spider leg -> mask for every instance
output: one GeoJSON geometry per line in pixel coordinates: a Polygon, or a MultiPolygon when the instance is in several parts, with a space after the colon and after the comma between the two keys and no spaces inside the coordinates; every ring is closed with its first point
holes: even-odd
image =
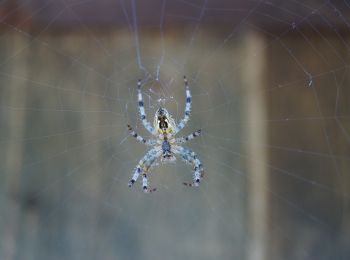
{"type": "Polygon", "coordinates": [[[141,119],[143,125],[147,130],[148,131],[153,135],[155,135],[156,134],[155,129],[154,129],[146,118],[146,114],[145,111],[143,98],[141,90],[141,80],[138,80],[138,106],[141,119]]]}
{"type": "Polygon", "coordinates": [[[145,193],[152,192],[156,191],[156,188],[148,189],[148,182],[147,175],[144,173],[142,177],[142,180],[143,190],[145,193]]]}
{"type": "Polygon", "coordinates": [[[156,188],[153,188],[149,189],[148,184],[148,180],[146,172],[155,164],[156,160],[162,153],[163,152],[159,152],[155,158],[148,163],[144,172],[142,175],[142,187],[144,192],[146,193],[150,193],[156,191],[156,188]]]}
{"type": "Polygon", "coordinates": [[[191,186],[189,187],[195,186],[199,186],[200,181],[203,176],[203,168],[202,164],[195,153],[189,149],[181,146],[174,146],[173,150],[175,154],[179,154],[185,162],[186,162],[192,165],[194,170],[193,179],[193,183],[184,183],[185,186],[191,186]]]}
{"type": "Polygon", "coordinates": [[[186,89],[186,98],[185,113],[184,117],[179,123],[176,127],[175,132],[175,134],[185,127],[185,126],[189,120],[191,111],[191,106],[192,100],[191,93],[189,88],[188,83],[186,76],[184,76],[184,81],[186,89]]]}
{"type": "Polygon", "coordinates": [[[184,143],[185,143],[190,140],[194,139],[196,137],[200,136],[201,132],[200,128],[199,130],[196,131],[185,137],[176,138],[175,141],[175,143],[179,144],[184,143]]]}
{"type": "Polygon", "coordinates": [[[131,136],[133,136],[138,141],[147,145],[148,146],[155,145],[156,143],[156,141],[154,140],[147,140],[135,132],[131,126],[129,125],[127,125],[128,129],[130,132],[131,136]]]}
{"type": "MultiPolygon", "coordinates": [[[[149,169],[154,163],[158,157],[162,154],[162,150],[161,147],[155,147],[147,152],[145,156],[141,159],[137,165],[134,173],[131,180],[129,181],[128,186],[131,187],[137,180],[140,174],[142,174],[142,179],[143,177],[142,183],[144,192],[148,192],[148,183],[147,176],[146,174],[149,169]]],[[[154,191],[154,189],[153,188],[150,192],[154,191]]]]}

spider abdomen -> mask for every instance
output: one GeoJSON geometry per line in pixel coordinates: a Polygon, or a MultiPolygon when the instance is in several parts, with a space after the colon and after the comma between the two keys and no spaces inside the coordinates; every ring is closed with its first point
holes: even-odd
{"type": "Polygon", "coordinates": [[[170,162],[175,162],[176,160],[176,159],[171,150],[171,146],[170,142],[166,139],[162,141],[162,149],[163,155],[161,161],[165,163],[170,162]]]}
{"type": "Polygon", "coordinates": [[[164,155],[172,153],[171,152],[171,146],[168,140],[164,140],[162,144],[162,148],[163,152],[164,155]]]}

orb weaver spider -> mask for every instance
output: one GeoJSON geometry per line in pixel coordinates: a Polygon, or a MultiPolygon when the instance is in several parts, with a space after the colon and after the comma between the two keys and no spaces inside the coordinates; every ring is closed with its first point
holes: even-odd
{"type": "Polygon", "coordinates": [[[201,130],[198,130],[185,137],[174,138],[179,131],[183,129],[189,120],[190,116],[192,99],[186,76],[184,76],[184,82],[186,89],[186,98],[185,113],[183,118],[177,125],[173,118],[165,108],[160,107],[155,113],[153,127],[146,118],[143,98],[141,90],[141,80],[138,80],[138,107],[142,123],[146,130],[156,138],[154,139],[147,140],[135,132],[129,124],[128,127],[130,134],[140,142],[148,146],[152,147],[140,161],[137,165],[134,173],[128,184],[129,188],[135,183],[140,175],[142,175],[142,187],[144,192],[152,192],[156,190],[155,188],[151,189],[148,188],[148,180],[147,173],[150,168],[155,165],[159,158],[162,163],[176,162],[176,155],[180,156],[187,163],[192,165],[194,170],[192,183],[182,183],[186,186],[198,186],[203,176],[203,168],[202,164],[195,153],[189,149],[180,145],[193,139],[201,134],[201,130]]]}

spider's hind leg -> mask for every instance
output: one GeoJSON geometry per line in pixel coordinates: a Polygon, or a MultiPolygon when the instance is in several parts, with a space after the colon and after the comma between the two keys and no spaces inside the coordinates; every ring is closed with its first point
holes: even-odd
{"type": "Polygon", "coordinates": [[[149,189],[148,184],[147,174],[146,176],[145,172],[142,177],[143,178],[142,181],[143,191],[146,193],[150,193],[156,191],[156,188],[149,189]]]}
{"type": "Polygon", "coordinates": [[[201,179],[203,176],[203,168],[202,164],[198,158],[198,156],[192,151],[190,149],[179,146],[178,145],[174,151],[174,152],[180,155],[185,162],[190,164],[193,165],[194,169],[193,178],[193,182],[191,183],[184,182],[183,184],[190,187],[195,186],[199,186],[201,179]]]}
{"type": "Polygon", "coordinates": [[[128,186],[131,187],[137,180],[140,174],[142,174],[142,187],[144,192],[151,192],[156,190],[155,188],[151,189],[148,188],[148,181],[147,176],[146,174],[150,167],[154,164],[156,160],[162,153],[162,151],[160,147],[155,147],[147,152],[145,156],[141,159],[136,167],[135,171],[131,180],[129,181],[128,186]]]}

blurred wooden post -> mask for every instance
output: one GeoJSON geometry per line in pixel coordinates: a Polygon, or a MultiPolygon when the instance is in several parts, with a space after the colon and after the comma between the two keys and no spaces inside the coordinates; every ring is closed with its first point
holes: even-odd
{"type": "Polygon", "coordinates": [[[0,255],[0,259],[13,259],[17,250],[16,245],[18,237],[16,237],[19,224],[20,206],[17,201],[19,194],[20,177],[22,169],[23,146],[24,142],[22,141],[25,135],[26,127],[25,128],[26,112],[25,108],[26,106],[26,81],[20,78],[26,78],[28,66],[26,57],[28,53],[27,48],[23,48],[26,43],[21,36],[15,33],[11,36],[7,36],[9,40],[9,53],[14,53],[18,50],[23,49],[21,56],[23,58],[13,61],[13,75],[19,75],[19,77],[10,77],[8,81],[8,85],[5,89],[9,92],[5,94],[9,99],[8,120],[8,127],[9,131],[8,140],[6,144],[5,175],[5,192],[7,195],[6,206],[3,207],[7,222],[2,235],[3,247],[2,253],[0,255]]]}
{"type": "Polygon", "coordinates": [[[268,237],[267,223],[268,213],[268,196],[267,192],[268,180],[267,157],[267,152],[264,144],[268,143],[267,138],[266,122],[267,122],[266,100],[264,96],[265,68],[266,64],[265,49],[265,44],[263,36],[256,32],[248,31],[245,40],[246,51],[245,56],[247,57],[244,61],[244,90],[246,119],[245,140],[247,140],[245,149],[247,157],[247,195],[248,199],[247,212],[247,225],[248,229],[247,246],[247,260],[260,260],[267,259],[268,237]]]}

